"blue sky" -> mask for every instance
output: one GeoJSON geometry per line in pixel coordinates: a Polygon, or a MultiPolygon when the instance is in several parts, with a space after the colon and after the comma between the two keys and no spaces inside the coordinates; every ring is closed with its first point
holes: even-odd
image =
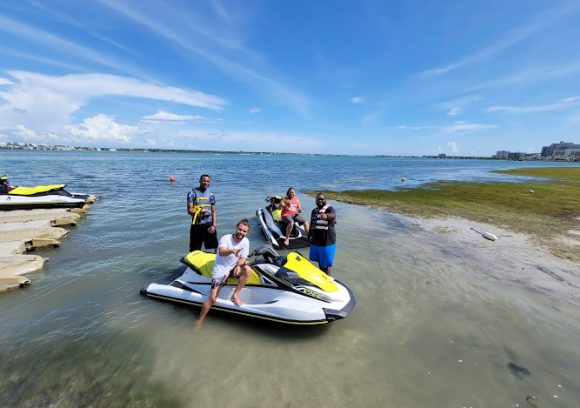
{"type": "Polygon", "coordinates": [[[488,156],[499,150],[539,152],[542,146],[563,140],[580,143],[580,2],[531,0],[368,1],[134,0],[129,1],[21,0],[0,2],[0,143],[9,141],[84,146],[230,150],[313,153],[418,155],[439,153],[488,156]]]}

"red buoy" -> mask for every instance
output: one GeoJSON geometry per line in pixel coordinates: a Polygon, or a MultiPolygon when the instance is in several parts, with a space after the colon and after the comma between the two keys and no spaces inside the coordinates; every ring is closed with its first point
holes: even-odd
{"type": "Polygon", "coordinates": [[[171,183],[175,182],[175,178],[174,176],[170,176],[169,178],[169,182],[171,183]]]}

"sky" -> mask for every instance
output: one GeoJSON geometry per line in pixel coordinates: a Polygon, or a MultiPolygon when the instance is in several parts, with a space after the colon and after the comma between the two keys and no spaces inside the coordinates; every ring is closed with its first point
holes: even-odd
{"type": "Polygon", "coordinates": [[[163,0],[0,0],[0,143],[17,142],[124,148],[152,148],[370,155],[451,155],[490,156],[498,150],[533,153],[552,143],[562,141],[580,143],[580,1],[526,0],[409,0],[405,1],[383,0],[163,0]]]}

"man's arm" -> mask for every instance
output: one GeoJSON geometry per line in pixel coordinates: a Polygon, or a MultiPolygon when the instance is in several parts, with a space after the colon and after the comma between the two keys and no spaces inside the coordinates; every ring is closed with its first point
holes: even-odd
{"type": "Polygon", "coordinates": [[[212,219],[212,225],[208,228],[208,232],[213,233],[216,231],[217,220],[217,216],[216,205],[214,204],[211,205],[212,219]]]}
{"type": "Polygon", "coordinates": [[[233,254],[237,256],[238,254],[239,256],[240,249],[228,248],[223,247],[219,247],[218,249],[220,256],[228,256],[233,254]]]}
{"type": "Polygon", "coordinates": [[[336,213],[333,207],[329,207],[326,213],[322,214],[321,218],[328,221],[332,221],[336,219],[336,213]]]}
{"type": "Polygon", "coordinates": [[[194,217],[196,212],[195,210],[194,212],[194,206],[195,198],[193,192],[194,191],[192,191],[188,193],[187,198],[187,211],[190,216],[194,217]]]}

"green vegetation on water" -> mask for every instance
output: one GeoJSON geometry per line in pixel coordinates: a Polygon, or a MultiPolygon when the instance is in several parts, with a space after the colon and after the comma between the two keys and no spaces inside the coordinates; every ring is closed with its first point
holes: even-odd
{"type": "Polygon", "coordinates": [[[532,179],[528,181],[513,183],[486,183],[443,181],[429,183],[417,189],[400,189],[396,191],[379,190],[345,191],[341,192],[323,191],[329,199],[382,208],[407,215],[423,217],[459,217],[478,222],[490,223],[500,227],[531,235],[538,242],[547,246],[556,255],[575,260],[580,260],[580,256],[574,250],[574,244],[555,240],[563,236],[570,237],[569,230],[580,230],[580,167],[567,167],[563,168],[524,168],[497,172],[508,174],[550,178],[548,179],[532,179]]]}

